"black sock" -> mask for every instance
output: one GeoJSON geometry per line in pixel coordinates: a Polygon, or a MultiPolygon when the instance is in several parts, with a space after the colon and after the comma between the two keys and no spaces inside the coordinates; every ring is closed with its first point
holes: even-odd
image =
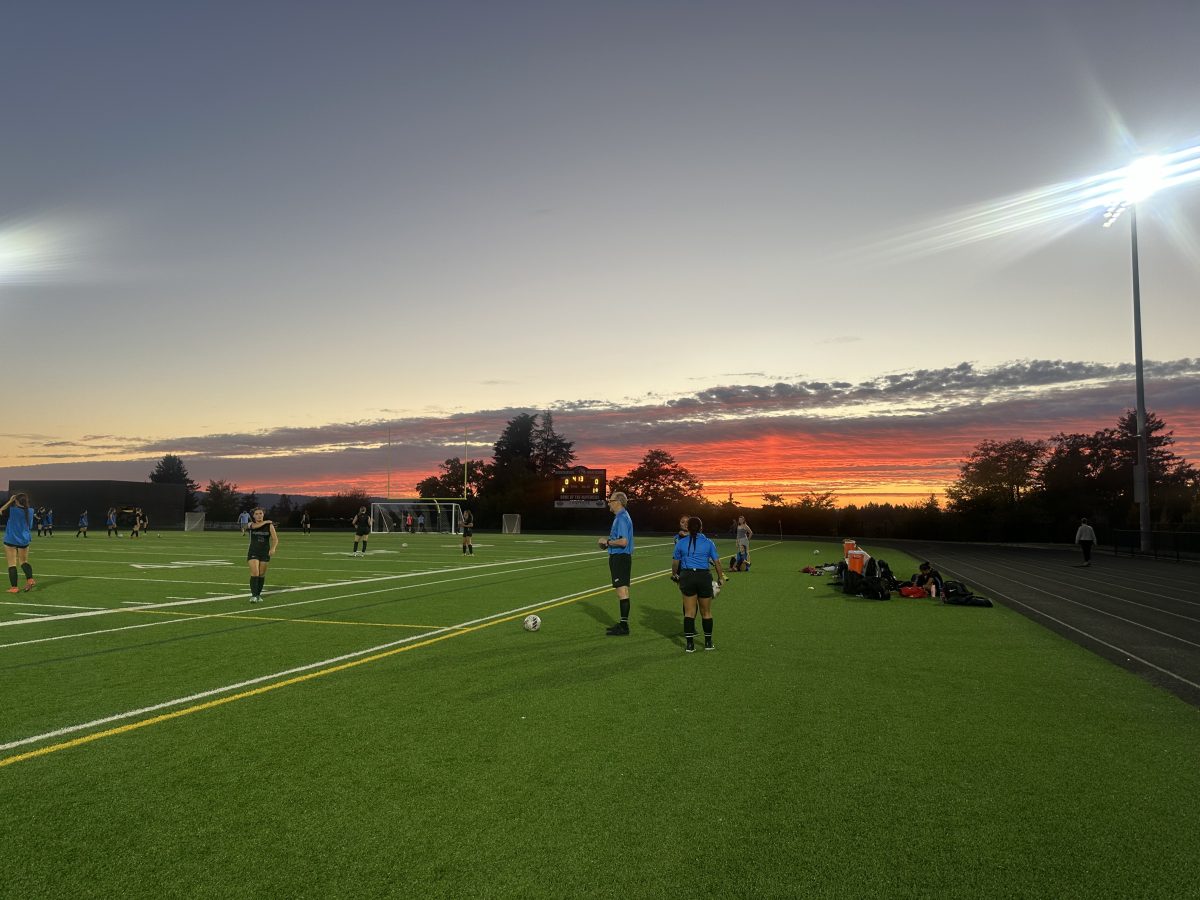
{"type": "Polygon", "coordinates": [[[353,545],[353,552],[358,552],[359,542],[355,541],[353,545]]]}
{"type": "Polygon", "coordinates": [[[32,579],[33,574],[31,565],[26,562],[21,565],[21,568],[24,574],[27,579],[32,579]]]}
{"type": "Polygon", "coordinates": [[[265,584],[265,576],[258,576],[256,579],[256,587],[255,594],[260,596],[265,584]]]}
{"type": "Polygon", "coordinates": [[[256,588],[257,576],[249,576],[249,588],[252,596],[256,595],[256,588]]]}
{"type": "Polygon", "coordinates": [[[630,599],[620,599],[620,609],[621,621],[627,624],[629,619],[630,603],[630,599]]]}
{"type": "Polygon", "coordinates": [[[468,545],[468,551],[470,555],[473,555],[473,545],[468,545]]]}
{"type": "Polygon", "coordinates": [[[368,541],[364,540],[360,543],[362,543],[362,551],[365,553],[367,549],[367,542],[368,541]]]}
{"type": "Polygon", "coordinates": [[[10,586],[15,588],[17,585],[17,569],[14,565],[7,568],[10,582],[10,586]]]}
{"type": "Polygon", "coordinates": [[[711,639],[713,631],[713,618],[702,619],[702,626],[706,639],[711,639]]]}
{"type": "Polygon", "coordinates": [[[695,634],[695,618],[685,616],[683,620],[684,624],[684,634],[685,638],[693,638],[695,634]]]}

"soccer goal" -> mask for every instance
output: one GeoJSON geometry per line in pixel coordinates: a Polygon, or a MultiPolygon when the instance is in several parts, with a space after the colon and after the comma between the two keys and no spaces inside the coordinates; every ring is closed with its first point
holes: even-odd
{"type": "Polygon", "coordinates": [[[184,531],[203,531],[205,527],[205,520],[206,514],[203,512],[186,512],[185,516],[184,531]]]}
{"type": "Polygon", "coordinates": [[[398,500],[371,503],[371,525],[373,533],[418,533],[423,532],[461,534],[462,512],[459,503],[431,500],[398,500]]]}
{"type": "Polygon", "coordinates": [[[502,514],[502,533],[507,534],[521,534],[521,518],[520,514],[502,514]]]}

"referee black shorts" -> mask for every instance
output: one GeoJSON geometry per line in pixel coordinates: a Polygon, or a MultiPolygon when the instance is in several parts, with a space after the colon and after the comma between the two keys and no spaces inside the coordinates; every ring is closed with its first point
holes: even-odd
{"type": "Polygon", "coordinates": [[[613,588],[628,587],[631,581],[632,554],[628,553],[609,554],[609,565],[613,588]]]}
{"type": "Polygon", "coordinates": [[[681,593],[685,596],[694,596],[702,598],[713,598],[712,580],[709,569],[681,569],[679,584],[681,593]]]}

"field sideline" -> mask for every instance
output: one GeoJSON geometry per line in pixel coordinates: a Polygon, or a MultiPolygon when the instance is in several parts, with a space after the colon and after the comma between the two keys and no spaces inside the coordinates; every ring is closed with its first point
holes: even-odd
{"type": "MultiPolygon", "coordinates": [[[[5,896],[748,896],[1185,896],[1200,879],[1200,711],[1007,609],[948,608],[932,601],[875,602],[845,596],[799,568],[841,555],[838,544],[760,541],[751,573],[735,575],[715,604],[717,652],[683,654],[678,591],[668,579],[670,538],[638,537],[630,637],[605,637],[617,607],[595,539],[560,535],[479,535],[474,557],[463,556],[453,535],[376,536],[365,558],[350,557],[352,535],[283,533],[260,605],[249,605],[244,539],[234,533],[166,533],[133,541],[61,534],[32,546],[37,589],[0,600],[0,798],[6,811],[5,896]],[[527,634],[520,620],[536,610],[543,630],[527,634]]],[[[887,552],[897,573],[912,571],[914,559],[887,552]]]]}

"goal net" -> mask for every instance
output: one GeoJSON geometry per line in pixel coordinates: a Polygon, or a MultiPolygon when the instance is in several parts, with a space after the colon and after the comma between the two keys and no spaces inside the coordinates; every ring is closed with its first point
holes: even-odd
{"type": "Polygon", "coordinates": [[[205,518],[206,514],[203,512],[186,512],[185,517],[184,531],[203,531],[205,526],[205,518]]]}
{"type": "Polygon", "coordinates": [[[521,518],[520,514],[502,514],[502,533],[507,534],[521,534],[521,518]]]}
{"type": "Polygon", "coordinates": [[[461,532],[462,512],[459,503],[431,500],[397,500],[371,503],[371,525],[373,533],[448,533],[457,534],[461,532]]]}

